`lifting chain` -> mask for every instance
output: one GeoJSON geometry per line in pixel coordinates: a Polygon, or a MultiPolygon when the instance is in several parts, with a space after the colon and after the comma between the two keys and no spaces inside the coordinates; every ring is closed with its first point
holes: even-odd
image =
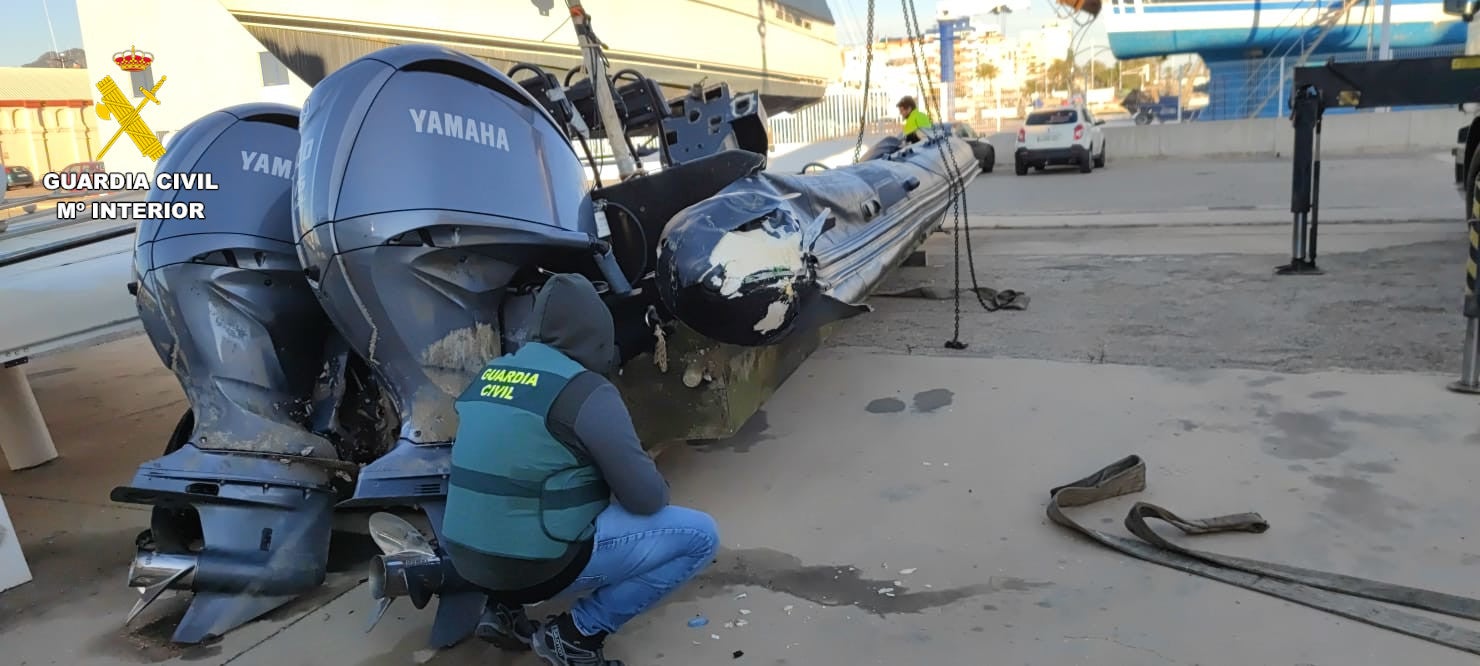
{"type": "MultiPolygon", "coordinates": [[[[948,349],[964,349],[967,345],[960,340],[961,316],[961,239],[964,234],[966,243],[966,255],[973,292],[980,305],[989,313],[1001,309],[995,303],[991,303],[982,295],[975,269],[969,225],[964,222],[967,215],[963,175],[955,159],[954,150],[947,151],[948,138],[937,141],[937,147],[943,159],[949,180],[949,194],[952,198],[954,259],[954,279],[953,302],[954,314],[952,338],[944,344],[948,349]]],[[[928,82],[932,75],[928,64],[922,57],[921,49],[924,39],[913,0],[901,0],[905,19],[907,36],[910,41],[918,82],[927,106],[927,110],[937,122],[953,122],[941,116],[936,96],[928,82]]]]}
{"type": "Polygon", "coordinates": [[[866,59],[865,76],[862,89],[863,95],[857,139],[854,151],[853,163],[857,164],[861,158],[865,129],[868,119],[870,95],[871,91],[871,74],[874,56],[875,28],[875,0],[868,0],[867,9],[866,59]]]}

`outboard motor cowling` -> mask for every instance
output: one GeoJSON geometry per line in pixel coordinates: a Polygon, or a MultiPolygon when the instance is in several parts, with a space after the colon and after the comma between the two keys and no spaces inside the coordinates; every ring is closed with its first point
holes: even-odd
{"type": "Polygon", "coordinates": [[[413,45],[387,48],[344,66],[317,85],[305,104],[295,212],[301,261],[331,319],[382,378],[399,413],[402,441],[418,444],[449,444],[457,428],[452,403],[479,367],[502,350],[500,315],[505,293],[522,270],[591,256],[595,225],[584,191],[582,165],[558,125],[530,95],[505,75],[468,56],[440,47],[413,45]]]}
{"type": "Polygon", "coordinates": [[[163,457],[143,464],[130,484],[113,489],[113,501],[154,505],[151,529],[141,534],[129,585],[145,589],[129,620],[167,589],[193,590],[196,596],[173,636],[176,642],[195,643],[238,626],[319,585],[324,581],[336,491],[333,468],[343,465],[332,442],[310,430],[307,415],[336,334],[302,275],[295,251],[291,213],[292,160],[297,148],[298,109],[277,104],[245,104],[210,113],[181,130],[157,166],[157,173],[210,173],[218,190],[150,190],[148,202],[202,201],[206,220],[142,220],[137,231],[133,286],[143,327],[163,362],[175,373],[191,406],[163,457]]]}
{"type": "MultiPolygon", "coordinates": [[[[582,165],[559,124],[522,86],[477,59],[442,47],[407,45],[384,49],[350,63],[321,80],[305,102],[294,213],[302,265],[325,310],[352,347],[374,370],[400,418],[399,440],[393,450],[361,470],[354,497],[342,506],[371,507],[414,506],[424,510],[439,540],[450,468],[450,447],[458,425],[453,402],[488,360],[516,348],[543,270],[601,275],[599,255],[616,271],[610,250],[599,239],[582,165]]],[[[484,603],[482,592],[442,590],[431,645],[442,648],[471,634],[484,603]]]]}

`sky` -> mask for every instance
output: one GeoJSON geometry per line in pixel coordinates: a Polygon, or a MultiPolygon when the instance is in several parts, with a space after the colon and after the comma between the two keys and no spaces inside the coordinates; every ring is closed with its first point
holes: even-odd
{"type": "Polygon", "coordinates": [[[56,40],[56,49],[81,48],[82,41],[76,3],[72,0],[0,0],[3,8],[5,26],[0,37],[0,66],[19,66],[29,63],[44,53],[54,50],[46,16],[49,11],[56,40]]]}
{"type": "MultiPolygon", "coordinates": [[[[49,10],[57,48],[63,50],[82,46],[76,4],[73,0],[0,0],[4,5],[6,27],[0,37],[0,66],[20,66],[53,49],[45,13],[49,10]]],[[[1052,0],[958,0],[954,2],[963,12],[986,14],[992,7],[1004,4],[1016,5],[1005,21],[1009,37],[1024,29],[1034,29],[1057,18],[1052,0]]],[[[862,43],[866,32],[867,0],[827,0],[837,20],[840,43],[862,43]]],[[[876,34],[881,37],[896,36],[901,37],[905,35],[902,2],[894,0],[876,0],[876,34]]],[[[934,0],[916,0],[915,11],[922,30],[928,30],[934,20],[938,3],[934,0]]],[[[1103,27],[1097,23],[1091,23],[1082,46],[1107,44],[1103,27]]],[[[997,16],[984,16],[981,20],[992,22],[1001,21],[997,16]]]]}
{"type": "MultiPolygon", "coordinates": [[[[949,3],[960,13],[982,16],[973,18],[973,24],[1002,25],[1000,17],[987,14],[994,6],[1008,5],[1012,10],[1005,22],[1007,35],[1011,36],[1022,30],[1036,29],[1046,23],[1059,21],[1052,0],[957,0],[949,3]]],[[[862,43],[866,34],[867,0],[827,0],[837,22],[840,42],[847,44],[862,43]]],[[[881,37],[902,37],[906,34],[902,0],[875,0],[875,33],[881,37]]],[[[921,29],[928,32],[933,24],[938,3],[934,0],[915,0],[915,14],[921,29]]],[[[1086,28],[1089,32],[1080,46],[1108,45],[1103,26],[1094,21],[1086,28]]],[[[1072,20],[1060,22],[1064,25],[1073,25],[1072,20]]],[[[1108,59],[1107,54],[1100,57],[1108,59]]]]}

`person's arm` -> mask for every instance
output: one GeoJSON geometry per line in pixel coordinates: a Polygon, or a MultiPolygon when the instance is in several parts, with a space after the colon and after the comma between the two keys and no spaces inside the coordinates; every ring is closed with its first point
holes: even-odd
{"type": "Polygon", "coordinates": [[[651,457],[643,449],[626,406],[616,388],[603,379],[589,394],[579,408],[573,423],[574,434],[601,471],[617,500],[626,510],[639,515],[650,515],[667,506],[669,501],[669,489],[651,457]]]}

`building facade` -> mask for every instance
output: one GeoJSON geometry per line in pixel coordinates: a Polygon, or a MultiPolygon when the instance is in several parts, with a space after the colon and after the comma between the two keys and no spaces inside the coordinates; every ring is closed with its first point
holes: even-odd
{"type": "Polygon", "coordinates": [[[0,161],[6,165],[27,167],[37,178],[49,171],[58,171],[73,163],[90,161],[108,138],[100,136],[99,120],[91,99],[92,87],[85,69],[36,68],[0,67],[0,161]]]}

